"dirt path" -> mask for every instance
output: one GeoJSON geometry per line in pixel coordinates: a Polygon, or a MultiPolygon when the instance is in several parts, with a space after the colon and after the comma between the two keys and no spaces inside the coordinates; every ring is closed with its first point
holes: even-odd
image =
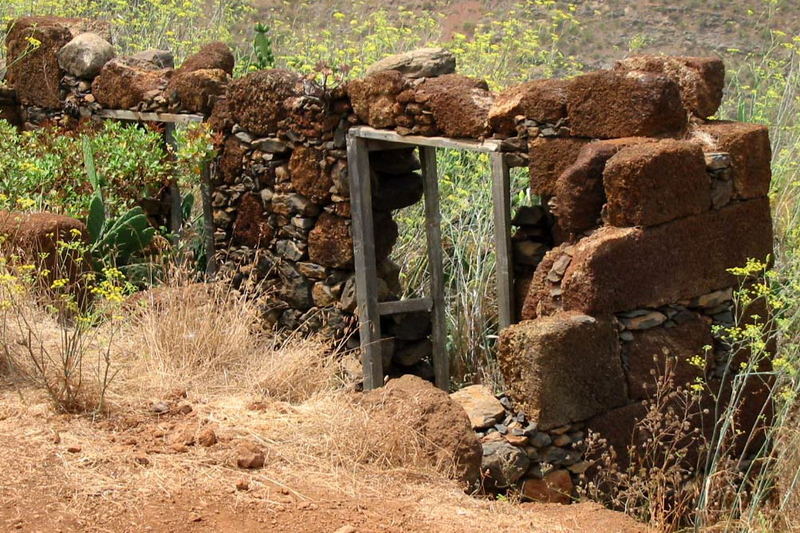
{"type": "Polygon", "coordinates": [[[170,436],[195,415],[180,415],[167,419],[146,414],[95,421],[86,418],[54,414],[43,398],[4,389],[0,391],[0,531],[181,532],[219,531],[224,532],[263,531],[298,532],[442,532],[529,531],[564,532],[645,531],[626,517],[589,503],[570,506],[515,504],[482,500],[461,494],[453,485],[424,482],[365,490],[363,494],[342,493],[315,482],[315,472],[297,472],[290,487],[268,466],[258,471],[243,471],[231,465],[231,442],[224,428],[219,428],[220,442],[209,448],[170,446],[170,436]]]}

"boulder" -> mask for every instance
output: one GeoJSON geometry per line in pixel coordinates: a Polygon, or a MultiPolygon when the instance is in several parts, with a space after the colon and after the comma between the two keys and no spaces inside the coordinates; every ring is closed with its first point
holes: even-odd
{"type": "Polygon", "coordinates": [[[149,49],[128,56],[129,59],[140,64],[149,64],[152,70],[165,69],[169,68],[170,69],[174,68],[174,57],[171,51],[167,50],[149,49]]]}
{"type": "Polygon", "coordinates": [[[554,189],[555,197],[553,213],[557,216],[560,227],[566,232],[576,234],[591,229],[601,223],[601,211],[606,202],[606,197],[603,180],[603,174],[608,160],[624,147],[644,142],[651,142],[651,139],[635,137],[592,142],[583,146],[578,153],[574,163],[566,168],[557,178],[554,189]]]}
{"type": "Polygon", "coordinates": [[[480,430],[488,428],[493,426],[504,418],[505,410],[501,403],[489,389],[482,385],[471,385],[463,388],[455,392],[450,395],[451,399],[459,404],[466,411],[473,429],[480,430]]]}
{"type": "MultiPolygon", "coordinates": [[[[350,228],[351,220],[327,213],[323,213],[309,234],[308,247],[310,261],[330,268],[352,268],[354,258],[352,237],[350,228]]],[[[378,263],[387,258],[398,237],[398,227],[389,214],[382,212],[375,212],[374,217],[376,260],[378,263]]]]}
{"type": "Polygon", "coordinates": [[[179,67],[178,72],[185,73],[201,70],[221,70],[232,77],[235,64],[235,60],[232,52],[228,46],[224,43],[217,41],[205,45],[196,53],[188,57],[179,67]]]}
{"type": "MultiPolygon", "coordinates": [[[[602,453],[607,450],[613,450],[616,458],[616,463],[620,470],[624,471],[630,463],[629,446],[642,446],[646,438],[644,432],[636,430],[637,424],[647,416],[648,409],[641,401],[605,412],[591,419],[587,424],[587,429],[605,441],[604,446],[595,453],[602,453]]],[[[590,478],[596,476],[599,464],[586,473],[590,478]]],[[[586,459],[597,460],[601,457],[590,456],[586,459]]]]}
{"type": "Polygon", "coordinates": [[[408,87],[408,82],[399,71],[392,70],[378,72],[363,79],[353,80],[347,84],[346,89],[354,111],[361,122],[376,128],[390,128],[396,125],[395,118],[402,113],[397,103],[397,96],[408,87]]]}
{"type": "Polygon", "coordinates": [[[228,76],[224,70],[218,69],[200,69],[189,71],[177,71],[170,80],[165,91],[168,98],[172,101],[177,102],[181,110],[207,115],[211,113],[218,99],[225,94],[228,83],[228,76]]]}
{"type": "Polygon", "coordinates": [[[551,138],[537,137],[529,140],[529,169],[531,180],[531,193],[543,196],[553,196],[555,193],[557,178],[569,167],[574,164],[580,152],[589,141],[584,139],[570,138],[551,138]]]}
{"type": "Polygon", "coordinates": [[[488,113],[493,101],[493,97],[485,81],[456,74],[448,74],[435,78],[427,78],[417,86],[415,97],[416,102],[423,104],[429,108],[432,113],[436,126],[446,136],[454,138],[483,138],[487,133],[487,123],[488,113]]]}
{"type": "Polygon", "coordinates": [[[482,446],[482,454],[481,471],[484,476],[484,485],[491,490],[500,489],[510,487],[522,477],[528,469],[531,461],[521,448],[512,445],[504,440],[486,441],[482,446]]]}
{"type": "Polygon", "coordinates": [[[603,178],[607,207],[608,223],[617,226],[653,226],[679,218],[701,213],[711,208],[711,185],[702,151],[698,146],[686,141],[663,140],[655,143],[637,144],[623,148],[606,163],[603,173],[603,178]]]}
{"type": "Polygon", "coordinates": [[[623,357],[627,362],[627,377],[629,396],[631,400],[642,400],[652,397],[657,390],[657,380],[670,377],[674,386],[687,387],[697,378],[705,378],[705,364],[699,367],[689,360],[694,356],[699,356],[705,363],[706,355],[704,347],[714,345],[710,325],[701,319],[699,315],[695,315],[690,319],[671,328],[660,327],[632,332],[633,339],[622,344],[623,350],[623,357]]]}
{"type": "Polygon", "coordinates": [[[643,55],[630,57],[617,62],[614,68],[619,71],[641,71],[665,75],[678,85],[683,103],[687,111],[702,119],[713,115],[720,106],[722,100],[725,81],[725,66],[721,59],[714,57],[679,57],[643,55]]]}
{"type": "Polygon", "coordinates": [[[419,442],[431,465],[469,486],[475,485],[479,481],[482,452],[480,443],[471,428],[468,417],[462,408],[448,397],[447,393],[437,388],[430,383],[415,376],[406,375],[398,379],[390,380],[386,386],[366,393],[362,396],[362,404],[368,408],[372,417],[390,424],[398,422],[405,423],[419,433],[419,442]]]}
{"type": "Polygon", "coordinates": [[[124,58],[115,58],[105,64],[100,73],[92,83],[92,93],[96,99],[103,107],[111,109],[131,109],[146,100],[146,96],[154,91],[161,91],[165,89],[174,71],[167,69],[153,70],[149,68],[145,69],[124,58]]]}
{"type": "Polygon", "coordinates": [[[302,79],[298,74],[282,69],[267,70],[257,71],[235,80],[230,84],[227,96],[227,106],[232,120],[249,133],[260,136],[268,136],[276,134],[282,121],[287,118],[289,111],[286,105],[287,101],[298,93],[298,85],[302,85],[302,79]]]}
{"type": "Polygon", "coordinates": [[[763,260],[772,254],[772,228],[769,201],[765,198],[749,200],[729,205],[717,211],[710,211],[650,228],[626,228],[604,227],[576,244],[572,260],[563,277],[561,298],[564,309],[593,314],[624,311],[644,307],[656,307],[736,285],[738,280],[727,269],[744,265],[750,257],[763,260]]]}
{"type": "Polygon", "coordinates": [[[509,395],[518,407],[540,430],[544,430],[584,420],[605,411],[625,404],[627,400],[625,380],[621,364],[616,330],[610,319],[596,318],[574,312],[558,314],[516,324],[501,331],[498,358],[509,395]]]}
{"type": "Polygon", "coordinates": [[[241,199],[238,208],[238,214],[234,225],[233,234],[235,243],[253,247],[264,247],[268,246],[274,234],[274,228],[264,210],[263,204],[257,194],[251,193],[245,193],[241,199]]]}
{"type": "Polygon", "coordinates": [[[308,198],[315,204],[326,204],[330,198],[330,190],[333,184],[330,173],[325,170],[324,165],[325,154],[321,149],[311,147],[299,146],[293,150],[289,162],[289,169],[292,184],[295,190],[308,198]]]}
{"type": "Polygon", "coordinates": [[[61,69],[79,78],[91,79],[97,75],[105,64],[115,56],[113,46],[107,41],[95,33],[83,33],[74,38],[58,51],[57,58],[61,69]]]}
{"type": "Polygon", "coordinates": [[[656,136],[662,134],[674,134],[683,131],[687,124],[687,115],[682,103],[678,85],[667,76],[637,71],[624,72],[601,70],[573,78],[569,84],[567,108],[572,135],[595,138],[614,138],[638,136],[656,136]]]}
{"type": "Polygon", "coordinates": [[[762,125],[727,121],[711,121],[693,126],[692,140],[699,143],[706,152],[728,152],[732,160],[732,174],[736,198],[745,199],[764,197],[769,193],[771,177],[771,148],[768,128],[762,125]]]}
{"type": "Polygon", "coordinates": [[[54,109],[61,108],[60,83],[63,73],[58,64],[57,53],[72,40],[73,36],[66,24],[66,20],[58,17],[34,17],[21,17],[11,23],[5,40],[6,46],[6,59],[8,66],[6,80],[10,86],[16,89],[18,100],[24,105],[54,109]]]}
{"type": "Polygon", "coordinates": [[[567,113],[567,91],[568,81],[555,79],[544,79],[531,81],[508,88],[496,96],[488,115],[488,122],[491,129],[496,133],[511,136],[516,135],[516,117],[522,117],[541,123],[548,123],[553,124],[566,117],[567,113]]]}
{"type": "Polygon", "coordinates": [[[397,54],[384,58],[370,66],[366,72],[367,76],[386,71],[397,71],[409,78],[427,78],[454,73],[456,68],[456,59],[453,53],[443,48],[423,48],[397,54]]]}

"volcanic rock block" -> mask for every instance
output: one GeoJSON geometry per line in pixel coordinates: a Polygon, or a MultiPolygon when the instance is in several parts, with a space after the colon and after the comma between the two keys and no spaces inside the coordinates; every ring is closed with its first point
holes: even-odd
{"type": "Polygon", "coordinates": [[[527,82],[509,88],[497,95],[488,115],[488,122],[493,132],[511,136],[516,133],[515,117],[520,116],[542,123],[555,123],[567,116],[567,94],[568,80],[544,79],[527,82]]]}
{"type": "MultiPolygon", "coordinates": [[[[41,280],[45,288],[49,288],[53,280],[63,278],[70,279],[70,287],[80,282],[80,276],[91,267],[87,257],[82,257],[80,251],[60,250],[57,243],[61,241],[67,243],[84,242],[89,238],[86,226],[78,220],[65,216],[42,212],[28,214],[4,211],[0,211],[0,255],[8,257],[18,254],[26,261],[34,262],[40,268],[39,272],[45,271],[50,272],[41,280]]],[[[82,289],[76,288],[76,296],[80,298],[85,295],[82,289]]]]}
{"type": "Polygon", "coordinates": [[[59,84],[63,74],[59,66],[57,56],[58,51],[72,39],[72,35],[64,20],[57,17],[23,17],[11,22],[5,41],[6,45],[8,70],[6,76],[7,83],[16,89],[18,100],[24,105],[33,105],[46,108],[61,108],[59,84]]]}
{"type": "Polygon", "coordinates": [[[634,137],[593,142],[586,145],[581,149],[574,163],[564,170],[558,178],[555,185],[555,214],[562,229],[570,233],[580,233],[598,225],[603,205],[607,202],[603,181],[603,174],[607,161],[624,147],[635,144],[654,141],[652,139],[634,137]]]}
{"type": "Polygon", "coordinates": [[[69,73],[79,78],[90,79],[97,75],[105,64],[114,57],[115,53],[112,45],[107,41],[95,33],[83,33],[74,38],[58,51],[57,57],[60,68],[69,73]]]}
{"type": "Polygon", "coordinates": [[[701,118],[706,118],[714,114],[721,104],[725,79],[725,68],[722,60],[715,57],[683,57],[643,55],[631,57],[618,61],[614,68],[618,71],[641,71],[664,75],[677,83],[680,89],[681,98],[687,111],[701,118]]]}
{"type": "MultiPolygon", "coordinates": [[[[308,246],[309,260],[314,263],[333,268],[353,268],[353,245],[350,227],[350,220],[327,213],[323,213],[319,218],[315,226],[309,233],[308,246]]],[[[374,212],[376,260],[379,263],[387,258],[398,237],[398,227],[387,212],[374,212]]]]}
{"type": "Polygon", "coordinates": [[[617,226],[651,226],[709,210],[711,206],[711,186],[702,151],[698,146],[686,141],[663,140],[659,142],[630,146],[622,149],[606,163],[603,176],[609,224],[617,226]]]}
{"type": "Polygon", "coordinates": [[[17,127],[22,127],[22,118],[19,111],[19,104],[16,97],[16,91],[10,88],[0,87],[0,120],[4,120],[17,127]]]}
{"type": "Polygon", "coordinates": [[[651,397],[657,392],[657,380],[669,377],[675,386],[686,387],[697,378],[705,378],[705,366],[699,367],[688,360],[696,355],[705,361],[706,355],[703,347],[714,345],[710,325],[695,314],[695,318],[670,328],[659,327],[641,331],[632,332],[633,340],[622,344],[624,358],[627,362],[627,378],[630,400],[643,400],[651,397]]]}
{"type": "Polygon", "coordinates": [[[179,68],[177,72],[191,72],[199,70],[222,70],[229,75],[233,76],[233,71],[235,64],[235,60],[233,54],[228,46],[224,43],[217,41],[205,45],[196,53],[188,57],[179,68]]]}
{"type": "Polygon", "coordinates": [[[681,100],[678,85],[666,76],[635,71],[623,72],[601,70],[573,78],[569,84],[567,108],[572,135],[599,138],[614,138],[636,136],[650,136],[681,132],[687,125],[687,115],[681,100]]]}
{"type": "MultiPolygon", "coordinates": [[[[406,431],[420,435],[421,450],[434,467],[462,482],[471,486],[479,481],[482,452],[481,445],[470,425],[469,419],[463,409],[444,392],[418,377],[406,375],[398,379],[390,380],[386,386],[364,394],[360,401],[369,411],[374,421],[387,427],[399,425],[397,431],[406,431]]],[[[396,439],[386,439],[387,453],[397,453],[388,446],[396,446],[396,439]]]]}
{"type": "Polygon", "coordinates": [[[408,149],[400,149],[373,151],[369,152],[370,168],[375,171],[382,174],[397,175],[404,175],[421,168],[420,162],[416,155],[416,149],[412,147],[408,149]]]}
{"type": "Polygon", "coordinates": [[[218,69],[200,69],[189,71],[177,71],[167,85],[166,92],[170,99],[178,102],[181,110],[197,113],[208,114],[212,111],[217,100],[225,94],[228,82],[228,76],[224,70],[218,69]]]}
{"type": "Polygon", "coordinates": [[[456,59],[452,52],[442,48],[423,48],[390,56],[382,59],[369,67],[366,72],[367,76],[390,70],[397,71],[409,78],[427,78],[454,73],[456,68],[456,59]]]}
{"type": "Polygon", "coordinates": [[[225,140],[219,162],[219,170],[225,184],[233,184],[242,173],[243,159],[248,150],[248,146],[242,143],[233,136],[229,136],[225,140]]]}
{"type": "Polygon", "coordinates": [[[100,104],[104,107],[112,109],[129,109],[134,108],[146,99],[148,93],[165,89],[169,79],[174,72],[170,69],[150,70],[137,66],[133,66],[124,58],[117,58],[106,63],[100,73],[94,80],[92,84],[92,93],[100,104]]]}
{"type": "Polygon", "coordinates": [[[401,73],[395,70],[389,70],[376,73],[365,78],[353,80],[347,84],[346,90],[350,98],[353,109],[361,121],[375,128],[389,128],[395,126],[397,95],[407,88],[408,83],[401,73]]]}
{"type": "Polygon", "coordinates": [[[547,429],[587,419],[609,409],[623,405],[626,401],[625,382],[619,355],[619,345],[615,328],[610,320],[574,313],[561,313],[514,325],[501,332],[498,356],[509,394],[518,406],[540,430],[547,429]]]}
{"type": "Polygon", "coordinates": [[[264,211],[263,205],[257,194],[247,193],[241,199],[238,210],[238,216],[236,220],[233,232],[234,239],[237,243],[252,247],[266,247],[272,239],[274,233],[274,229],[264,211]]]}
{"type": "Polygon", "coordinates": [[[326,203],[330,198],[330,190],[333,184],[330,174],[323,169],[324,155],[323,151],[312,147],[298,146],[292,153],[289,163],[289,170],[293,187],[296,191],[310,199],[313,203],[320,204],[326,203]]]}
{"type": "Polygon", "coordinates": [[[531,192],[538,195],[551,196],[555,194],[557,180],[562,173],[575,162],[581,149],[588,143],[588,139],[568,138],[546,138],[539,137],[529,140],[529,169],[531,177],[531,192]]]}
{"type": "Polygon", "coordinates": [[[273,69],[254,72],[241,78],[236,79],[231,83],[227,94],[228,110],[233,121],[249,133],[260,136],[268,136],[276,134],[280,123],[287,118],[289,111],[286,106],[286,101],[298,93],[302,80],[298,74],[283,69],[273,69]]]}
{"type": "Polygon", "coordinates": [[[456,138],[480,138],[486,135],[488,113],[493,101],[493,97],[485,81],[456,74],[449,74],[435,78],[425,79],[416,89],[415,100],[419,103],[427,105],[431,111],[436,125],[446,136],[456,138]]]}
{"type": "Polygon", "coordinates": [[[728,152],[732,159],[732,173],[736,197],[746,199],[766,196],[769,192],[771,177],[771,149],[768,128],[762,125],[725,121],[712,121],[696,126],[694,130],[695,138],[704,144],[704,151],[728,152]],[[710,142],[710,146],[704,141],[710,142]]]}
{"type": "MultiPolygon", "coordinates": [[[[644,307],[656,307],[736,285],[736,278],[726,269],[744,265],[749,258],[763,259],[772,253],[772,226],[768,199],[754,199],[729,205],[718,211],[710,211],[650,228],[626,228],[604,227],[575,245],[573,258],[561,282],[563,309],[580,311],[591,314],[616,312],[644,307]]],[[[535,298],[533,285],[527,298],[535,298]]]]}

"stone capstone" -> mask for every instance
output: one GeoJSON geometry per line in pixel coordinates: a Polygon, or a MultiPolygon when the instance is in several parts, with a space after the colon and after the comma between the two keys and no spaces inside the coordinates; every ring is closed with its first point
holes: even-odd
{"type": "Polygon", "coordinates": [[[682,103],[677,83],[663,75],[634,71],[625,72],[601,70],[573,78],[569,84],[567,108],[572,135],[600,139],[640,136],[651,136],[680,132],[687,126],[687,115],[682,103]]]}
{"type": "Polygon", "coordinates": [[[79,78],[90,79],[97,75],[105,64],[115,56],[113,46],[99,35],[92,33],[83,33],[74,38],[60,49],[57,55],[58,63],[61,69],[79,78]]]}
{"type": "Polygon", "coordinates": [[[456,68],[456,59],[453,53],[443,48],[422,48],[386,57],[382,59],[369,67],[366,72],[367,76],[386,71],[396,71],[409,78],[427,78],[454,73],[456,68]]]}
{"type": "Polygon", "coordinates": [[[614,68],[619,71],[641,71],[664,75],[678,84],[682,100],[687,111],[702,119],[712,116],[721,104],[725,82],[725,68],[722,60],[715,57],[689,57],[644,55],[626,58],[617,62],[614,68]]]}

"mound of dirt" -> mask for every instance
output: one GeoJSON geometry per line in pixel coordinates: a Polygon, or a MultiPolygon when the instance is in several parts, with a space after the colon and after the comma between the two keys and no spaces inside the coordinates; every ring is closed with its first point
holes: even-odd
{"type": "Polygon", "coordinates": [[[416,376],[407,375],[391,381],[385,387],[366,393],[363,397],[362,401],[376,419],[407,422],[420,433],[422,446],[432,465],[458,480],[471,486],[479,480],[482,451],[480,443],[472,429],[468,416],[462,407],[451,399],[448,394],[416,376]]]}

